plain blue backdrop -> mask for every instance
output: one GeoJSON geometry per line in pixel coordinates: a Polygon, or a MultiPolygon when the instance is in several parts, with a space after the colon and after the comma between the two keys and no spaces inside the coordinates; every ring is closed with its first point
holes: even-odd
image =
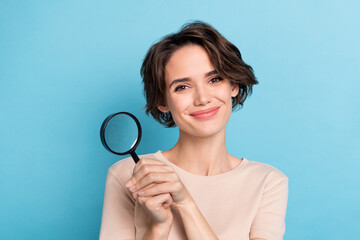
{"type": "Polygon", "coordinates": [[[359,190],[360,176],[360,100],[359,96],[360,78],[360,40],[359,21],[360,4],[358,0],[296,1],[287,0],[269,1],[115,1],[69,1],[0,1],[0,211],[0,239],[97,239],[100,227],[105,180],[108,168],[120,158],[107,152],[100,143],[99,130],[102,121],[108,114],[120,111],[132,111],[143,124],[144,134],[138,150],[139,154],[169,149],[175,142],[178,134],[177,129],[166,129],[144,114],[145,103],[139,70],[146,51],[156,41],[166,34],[176,31],[186,22],[197,19],[209,22],[240,49],[245,61],[253,67],[259,82],[241,110],[234,113],[228,125],[228,150],[236,156],[270,164],[284,172],[289,178],[289,197],[285,239],[352,239],[360,236],[360,194],[359,190]]]}

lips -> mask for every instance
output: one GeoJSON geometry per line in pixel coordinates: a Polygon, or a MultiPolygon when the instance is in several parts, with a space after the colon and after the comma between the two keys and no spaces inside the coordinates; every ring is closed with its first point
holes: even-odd
{"type": "Polygon", "coordinates": [[[194,118],[202,120],[211,118],[212,117],[216,115],[220,107],[212,107],[207,109],[194,112],[189,115],[193,117],[195,117],[194,118]]]}

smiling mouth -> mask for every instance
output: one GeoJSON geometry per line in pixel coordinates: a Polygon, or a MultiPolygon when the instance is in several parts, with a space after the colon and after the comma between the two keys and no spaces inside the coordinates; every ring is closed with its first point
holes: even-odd
{"type": "Polygon", "coordinates": [[[190,116],[194,117],[194,118],[202,120],[211,118],[212,117],[216,115],[220,107],[213,107],[211,108],[194,112],[190,114],[190,116]]]}

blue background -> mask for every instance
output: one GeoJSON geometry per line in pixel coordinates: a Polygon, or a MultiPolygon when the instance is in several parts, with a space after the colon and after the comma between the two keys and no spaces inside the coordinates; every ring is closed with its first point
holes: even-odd
{"type": "Polygon", "coordinates": [[[0,195],[0,239],[97,239],[100,227],[105,180],[108,168],[120,158],[105,151],[99,140],[99,126],[108,114],[122,110],[134,112],[144,127],[143,139],[138,149],[139,154],[169,149],[177,139],[177,129],[166,129],[144,114],[144,100],[139,69],[147,49],[164,35],[178,30],[181,25],[190,20],[197,19],[209,22],[240,49],[246,62],[252,66],[260,83],[254,89],[254,93],[247,101],[243,109],[233,114],[228,127],[228,149],[234,155],[273,165],[285,173],[290,179],[290,186],[285,239],[351,239],[360,235],[359,149],[360,145],[360,103],[359,92],[360,60],[359,1],[291,1],[287,0],[269,1],[124,1],[5,1],[0,1],[0,195]]]}

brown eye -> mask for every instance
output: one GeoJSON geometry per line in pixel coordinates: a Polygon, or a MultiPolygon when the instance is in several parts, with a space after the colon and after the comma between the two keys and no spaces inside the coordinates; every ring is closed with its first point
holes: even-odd
{"type": "Polygon", "coordinates": [[[211,83],[215,83],[219,82],[223,80],[223,78],[219,77],[215,77],[211,79],[210,80],[209,82],[211,83]]]}
{"type": "Polygon", "coordinates": [[[175,92],[181,91],[186,89],[188,87],[185,85],[180,85],[175,88],[175,92]]]}

